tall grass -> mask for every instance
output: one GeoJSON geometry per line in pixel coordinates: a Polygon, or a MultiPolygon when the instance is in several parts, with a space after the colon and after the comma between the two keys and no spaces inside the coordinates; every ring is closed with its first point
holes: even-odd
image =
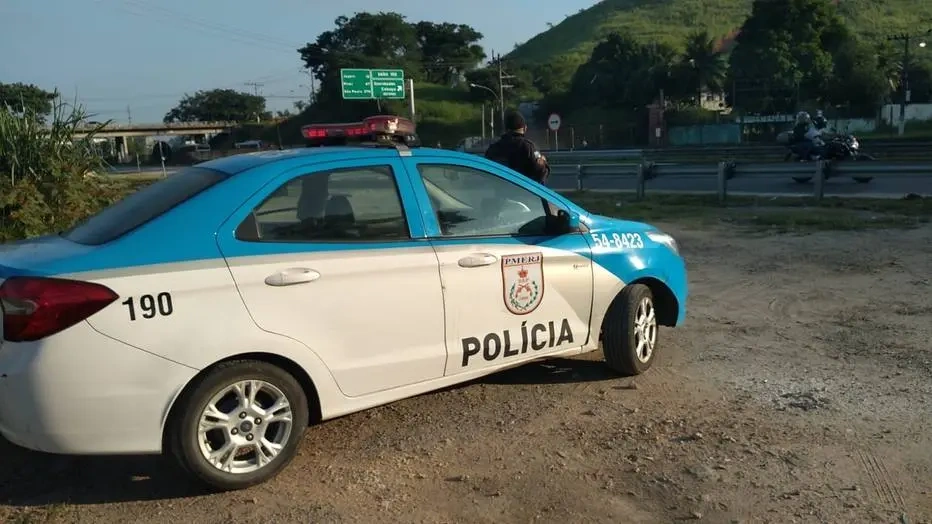
{"type": "Polygon", "coordinates": [[[10,107],[0,108],[0,242],[19,239],[63,230],[123,196],[124,189],[99,177],[88,175],[105,167],[105,162],[93,142],[94,136],[106,123],[90,128],[84,138],[75,139],[75,132],[88,115],[81,106],[62,103],[56,99],[47,125],[45,116],[27,108],[19,112],[10,107]]]}
{"type": "Polygon", "coordinates": [[[10,107],[0,108],[0,173],[9,174],[11,186],[19,179],[29,178],[35,181],[43,181],[49,178],[77,174],[82,174],[104,167],[105,163],[93,144],[93,137],[106,123],[101,124],[91,129],[86,137],[76,140],[74,136],[77,129],[88,116],[83,107],[64,103],[56,99],[50,117],[50,123],[46,125],[44,116],[29,108],[19,112],[10,107]]]}

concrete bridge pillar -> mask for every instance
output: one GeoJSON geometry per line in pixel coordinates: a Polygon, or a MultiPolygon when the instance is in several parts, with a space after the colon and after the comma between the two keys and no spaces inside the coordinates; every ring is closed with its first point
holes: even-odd
{"type": "Polygon", "coordinates": [[[128,158],[128,143],[129,137],[125,136],[116,136],[114,140],[117,158],[117,161],[120,163],[126,162],[128,158]]]}

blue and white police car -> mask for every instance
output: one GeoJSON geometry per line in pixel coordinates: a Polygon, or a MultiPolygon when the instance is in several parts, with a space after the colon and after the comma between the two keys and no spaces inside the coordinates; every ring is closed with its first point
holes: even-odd
{"type": "Polygon", "coordinates": [[[685,318],[687,272],[674,238],[649,225],[591,214],[560,194],[492,161],[470,154],[418,147],[413,123],[401,118],[380,115],[355,124],[307,126],[301,132],[319,147],[243,154],[191,166],[140,190],[66,232],[0,246],[0,433],[14,444],[38,451],[66,454],[172,454],[191,475],[217,490],[239,489],[269,480],[291,461],[309,423],[337,417],[463,382],[530,361],[603,349],[607,365],[623,375],[647,371],[658,352],[658,326],[679,326],[685,318]]]}

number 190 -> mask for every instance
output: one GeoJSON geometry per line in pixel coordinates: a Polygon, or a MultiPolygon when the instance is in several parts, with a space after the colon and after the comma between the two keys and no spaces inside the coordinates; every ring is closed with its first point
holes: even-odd
{"type": "MultiPolygon", "coordinates": [[[[157,315],[164,316],[170,316],[173,312],[173,306],[171,294],[163,291],[156,296],[150,295],[143,295],[138,298],[138,308],[141,312],[141,317],[147,319],[153,318],[157,315]]],[[[137,320],[137,301],[132,296],[121,303],[127,307],[131,321],[137,320]]]]}

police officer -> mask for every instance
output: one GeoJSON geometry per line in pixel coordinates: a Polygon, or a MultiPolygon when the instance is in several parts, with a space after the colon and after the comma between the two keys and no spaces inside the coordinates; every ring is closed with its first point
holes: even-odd
{"type": "Polygon", "coordinates": [[[540,152],[532,141],[525,136],[527,126],[524,118],[519,112],[512,110],[505,114],[505,132],[498,141],[490,145],[485,153],[485,157],[504,165],[540,183],[545,183],[550,171],[547,160],[540,152]]]}
{"type": "Polygon", "coordinates": [[[824,116],[823,111],[820,109],[816,111],[816,115],[813,119],[813,125],[817,130],[821,131],[825,129],[828,123],[827,120],[824,116]]]}

